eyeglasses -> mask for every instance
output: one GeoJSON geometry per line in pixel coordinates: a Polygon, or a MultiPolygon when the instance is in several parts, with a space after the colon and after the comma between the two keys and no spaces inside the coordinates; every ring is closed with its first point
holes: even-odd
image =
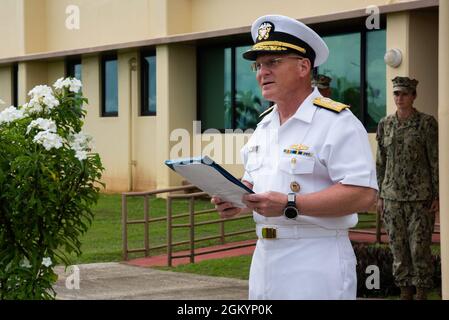
{"type": "Polygon", "coordinates": [[[302,57],[294,56],[287,56],[285,57],[281,57],[270,59],[265,62],[261,63],[262,62],[253,62],[251,65],[251,70],[254,72],[259,72],[263,66],[268,69],[271,70],[275,68],[285,59],[294,59],[303,60],[303,58],[302,57]]]}

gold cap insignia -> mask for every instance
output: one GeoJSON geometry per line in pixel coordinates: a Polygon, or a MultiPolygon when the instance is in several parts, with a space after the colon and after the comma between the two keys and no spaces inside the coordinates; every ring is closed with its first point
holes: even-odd
{"type": "Polygon", "coordinates": [[[273,25],[272,24],[268,22],[265,22],[261,24],[258,29],[258,35],[257,39],[260,41],[262,40],[266,40],[269,38],[271,30],[273,29],[273,25]]]}

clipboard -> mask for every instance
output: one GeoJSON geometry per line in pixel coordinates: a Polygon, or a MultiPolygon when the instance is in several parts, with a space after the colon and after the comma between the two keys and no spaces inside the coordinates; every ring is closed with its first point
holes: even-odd
{"type": "Polygon", "coordinates": [[[169,160],[165,160],[165,164],[173,170],[185,178],[191,183],[211,196],[216,196],[224,201],[233,203],[237,207],[243,208],[247,206],[242,201],[243,195],[255,193],[254,192],[226,170],[207,156],[204,157],[188,158],[169,160]]]}

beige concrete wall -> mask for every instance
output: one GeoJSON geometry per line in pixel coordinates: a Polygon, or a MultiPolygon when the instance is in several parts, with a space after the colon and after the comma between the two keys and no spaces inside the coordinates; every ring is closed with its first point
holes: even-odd
{"type": "Polygon", "coordinates": [[[410,16],[410,41],[408,50],[410,58],[410,76],[419,80],[418,88],[417,92],[418,96],[415,102],[415,107],[419,110],[432,115],[438,120],[438,12],[413,12],[410,16]]]}
{"type": "Polygon", "coordinates": [[[56,61],[52,61],[48,62],[47,67],[47,81],[48,85],[53,85],[56,80],[62,77],[65,77],[65,61],[63,60],[60,60],[56,61]]]}
{"type": "Polygon", "coordinates": [[[46,0],[24,0],[24,11],[23,15],[24,19],[23,21],[24,25],[25,36],[25,53],[31,53],[42,52],[46,51],[47,47],[47,42],[48,32],[47,25],[51,20],[47,16],[46,11],[47,5],[46,0]]]}
{"type": "Polygon", "coordinates": [[[3,104],[0,102],[0,111],[12,105],[12,67],[8,66],[4,66],[6,67],[0,67],[0,100],[1,100],[5,103],[3,104]]]}
{"type": "Polygon", "coordinates": [[[192,0],[192,31],[195,32],[251,25],[254,20],[261,15],[270,14],[283,14],[297,19],[335,13],[350,10],[367,8],[370,5],[383,5],[400,1],[372,0],[341,0],[337,1],[321,0],[312,1],[306,0],[284,0],[280,1],[264,0],[248,0],[244,1],[238,0],[230,0],[226,1],[218,0],[192,0]]]}
{"type": "Polygon", "coordinates": [[[387,17],[387,23],[386,42],[387,40],[386,50],[395,49],[399,49],[402,53],[402,64],[397,68],[393,68],[388,65],[386,73],[387,79],[386,83],[387,87],[387,114],[395,113],[396,109],[393,97],[393,88],[391,80],[392,79],[397,76],[404,76],[409,75],[410,71],[409,65],[410,63],[409,49],[410,15],[406,12],[401,13],[389,14],[387,17]]]}
{"type": "Polygon", "coordinates": [[[400,13],[391,14],[387,16],[387,50],[395,48],[400,49],[403,55],[403,59],[402,63],[398,68],[394,68],[387,66],[387,90],[390,94],[387,97],[387,114],[395,113],[396,109],[393,98],[392,91],[392,84],[391,79],[397,76],[408,76],[419,80],[418,91],[418,96],[414,104],[417,109],[427,113],[431,114],[437,118],[438,90],[438,13],[434,12],[404,12],[400,13]]]}
{"type": "Polygon", "coordinates": [[[196,117],[196,52],[195,47],[186,45],[164,45],[158,47],[156,52],[157,68],[157,133],[156,137],[157,163],[157,188],[165,188],[171,186],[179,185],[182,179],[176,174],[166,168],[163,162],[170,158],[170,153],[171,147],[177,144],[179,140],[169,141],[173,130],[180,128],[185,129],[192,138],[192,123],[196,117]]]}
{"type": "Polygon", "coordinates": [[[156,30],[151,30],[150,25],[150,21],[154,18],[158,19],[156,10],[153,9],[154,0],[130,0],[126,1],[118,0],[104,0],[100,1],[82,0],[47,0],[46,14],[49,18],[46,27],[48,39],[48,45],[46,51],[51,51],[81,48],[138,40],[148,38],[157,34],[156,30]],[[79,29],[67,29],[66,20],[70,18],[71,12],[66,13],[66,8],[71,5],[79,7],[80,19],[79,29]]]}
{"type": "Polygon", "coordinates": [[[0,5],[0,37],[2,44],[0,47],[0,58],[23,55],[25,51],[24,46],[24,30],[23,7],[23,0],[1,0],[0,5]]]}
{"type": "Polygon", "coordinates": [[[441,1],[439,15],[439,53],[438,57],[439,61],[439,109],[438,111],[440,124],[439,127],[439,159],[440,165],[439,169],[440,197],[441,256],[442,286],[442,296],[444,300],[449,300],[449,207],[449,182],[447,178],[449,175],[449,110],[449,83],[447,75],[449,74],[449,61],[447,58],[449,55],[449,39],[447,35],[449,32],[449,2],[445,1],[441,1]]]}
{"type": "MultiPolygon", "coordinates": [[[[122,77],[119,80],[119,106],[118,117],[100,117],[101,104],[100,87],[100,58],[98,55],[89,57],[83,57],[82,61],[83,67],[82,71],[83,87],[83,93],[89,100],[88,109],[84,131],[94,137],[94,151],[100,154],[103,164],[106,169],[103,175],[103,182],[105,182],[108,191],[113,191],[124,190],[128,184],[127,157],[128,144],[127,135],[127,114],[128,102],[125,95],[127,88],[122,77]]],[[[122,59],[118,59],[118,69],[126,77],[127,73],[128,63],[122,59]]]]}

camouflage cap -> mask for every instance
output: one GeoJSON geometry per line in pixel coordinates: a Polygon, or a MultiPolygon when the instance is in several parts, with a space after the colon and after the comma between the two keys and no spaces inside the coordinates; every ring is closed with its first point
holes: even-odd
{"type": "Polygon", "coordinates": [[[401,91],[408,92],[415,91],[419,81],[414,79],[410,79],[409,77],[400,77],[398,76],[393,79],[392,78],[393,86],[393,91],[401,91]]]}
{"type": "Polygon", "coordinates": [[[321,74],[318,74],[317,76],[312,79],[312,85],[319,88],[320,89],[326,89],[330,87],[330,83],[332,80],[333,79],[329,77],[321,74]]]}

